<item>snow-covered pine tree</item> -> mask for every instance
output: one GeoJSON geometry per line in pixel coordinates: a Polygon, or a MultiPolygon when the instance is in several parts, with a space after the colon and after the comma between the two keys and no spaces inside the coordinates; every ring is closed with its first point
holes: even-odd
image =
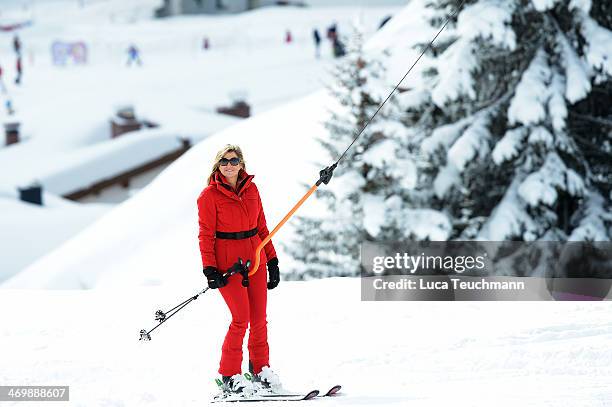
{"type": "MultiPolygon", "coordinates": [[[[424,159],[420,164],[417,186],[422,205],[445,217],[437,219],[437,226],[450,225],[444,239],[522,240],[610,240],[612,233],[611,191],[612,186],[612,6],[609,0],[469,0],[428,55],[431,66],[423,76],[423,88],[412,91],[418,101],[409,111],[408,124],[421,129],[414,138],[424,159]]],[[[431,25],[438,28],[458,3],[453,0],[413,0],[427,2],[439,12],[431,25]]]]}
{"type": "MultiPolygon", "coordinates": [[[[298,263],[293,278],[312,278],[334,276],[358,275],[360,271],[360,243],[373,239],[380,231],[380,222],[384,200],[398,188],[404,172],[396,158],[397,142],[400,133],[405,133],[405,127],[400,121],[400,112],[395,103],[390,100],[348,151],[335,171],[332,181],[317,190],[316,195],[328,208],[327,217],[296,216],[296,238],[285,248],[298,263]]],[[[381,61],[384,55],[370,55],[363,51],[363,30],[356,24],[347,42],[347,54],[335,66],[333,73],[333,82],[328,89],[335,102],[324,125],[329,130],[327,138],[318,140],[329,154],[327,162],[318,164],[323,168],[338,159],[393,88],[386,82],[384,66],[381,61]]]]}

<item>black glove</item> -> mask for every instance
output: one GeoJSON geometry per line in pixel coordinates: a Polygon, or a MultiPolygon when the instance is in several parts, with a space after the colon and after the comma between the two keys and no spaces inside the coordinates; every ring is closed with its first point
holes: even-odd
{"type": "Polygon", "coordinates": [[[267,287],[269,290],[276,288],[280,281],[280,276],[278,264],[278,260],[275,256],[267,262],[267,265],[269,277],[269,282],[267,283],[267,287]]]}
{"type": "Polygon", "coordinates": [[[214,289],[223,287],[228,284],[227,278],[222,275],[216,268],[211,266],[206,266],[203,271],[204,275],[208,278],[208,284],[209,288],[214,289]]]}

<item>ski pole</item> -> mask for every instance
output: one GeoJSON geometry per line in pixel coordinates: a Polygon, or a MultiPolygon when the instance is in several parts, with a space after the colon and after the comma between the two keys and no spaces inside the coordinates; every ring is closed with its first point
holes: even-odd
{"type": "MultiPolygon", "coordinates": [[[[171,317],[177,313],[191,302],[197,299],[202,294],[208,291],[211,287],[207,287],[195,295],[190,297],[176,306],[165,312],[161,310],[156,311],[155,316],[155,320],[160,322],[149,331],[145,329],[140,330],[140,336],[139,340],[150,341],[151,339],[151,333],[165,322],[171,317]]],[[[242,283],[244,287],[248,286],[248,279],[246,279],[244,270],[248,270],[250,263],[249,259],[244,265],[240,257],[237,262],[223,275],[224,278],[228,278],[234,274],[239,273],[243,275],[243,279],[242,283]],[[245,279],[247,284],[245,286],[245,279]]]]}
{"type": "MultiPolygon", "coordinates": [[[[140,332],[140,340],[151,341],[151,333],[188,304],[192,301],[198,298],[198,296],[208,291],[209,287],[207,287],[195,295],[189,298],[170,310],[166,312],[164,312],[161,310],[156,311],[155,316],[155,320],[160,322],[154,327],[150,330],[142,329],[140,332]]],[[[229,276],[229,272],[227,275],[229,276]]]]}

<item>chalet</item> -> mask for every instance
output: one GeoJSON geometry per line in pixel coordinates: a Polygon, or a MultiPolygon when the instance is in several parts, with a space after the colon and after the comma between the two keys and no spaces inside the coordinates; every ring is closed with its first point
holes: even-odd
{"type": "Polygon", "coordinates": [[[280,3],[276,0],[163,0],[163,6],[154,11],[158,18],[178,15],[193,14],[222,14],[243,12],[264,6],[274,5],[280,3]]]}

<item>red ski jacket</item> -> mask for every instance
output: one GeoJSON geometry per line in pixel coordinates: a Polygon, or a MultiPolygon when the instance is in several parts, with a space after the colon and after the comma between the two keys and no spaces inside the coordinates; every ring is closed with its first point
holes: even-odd
{"type": "MultiPolygon", "coordinates": [[[[261,200],[257,187],[252,181],[255,175],[250,175],[241,169],[239,173],[235,191],[229,184],[226,178],[218,170],[213,176],[208,186],[202,191],[197,200],[199,221],[199,243],[203,266],[212,266],[223,272],[228,269],[241,257],[243,261],[250,260],[253,264],[255,250],[260,243],[269,234],[261,200]],[[216,237],[216,232],[239,232],[251,230],[257,227],[257,232],[254,236],[241,239],[227,239],[216,237]]],[[[277,256],[271,240],[264,247],[261,256],[259,272],[265,269],[266,262],[277,256]]]]}

